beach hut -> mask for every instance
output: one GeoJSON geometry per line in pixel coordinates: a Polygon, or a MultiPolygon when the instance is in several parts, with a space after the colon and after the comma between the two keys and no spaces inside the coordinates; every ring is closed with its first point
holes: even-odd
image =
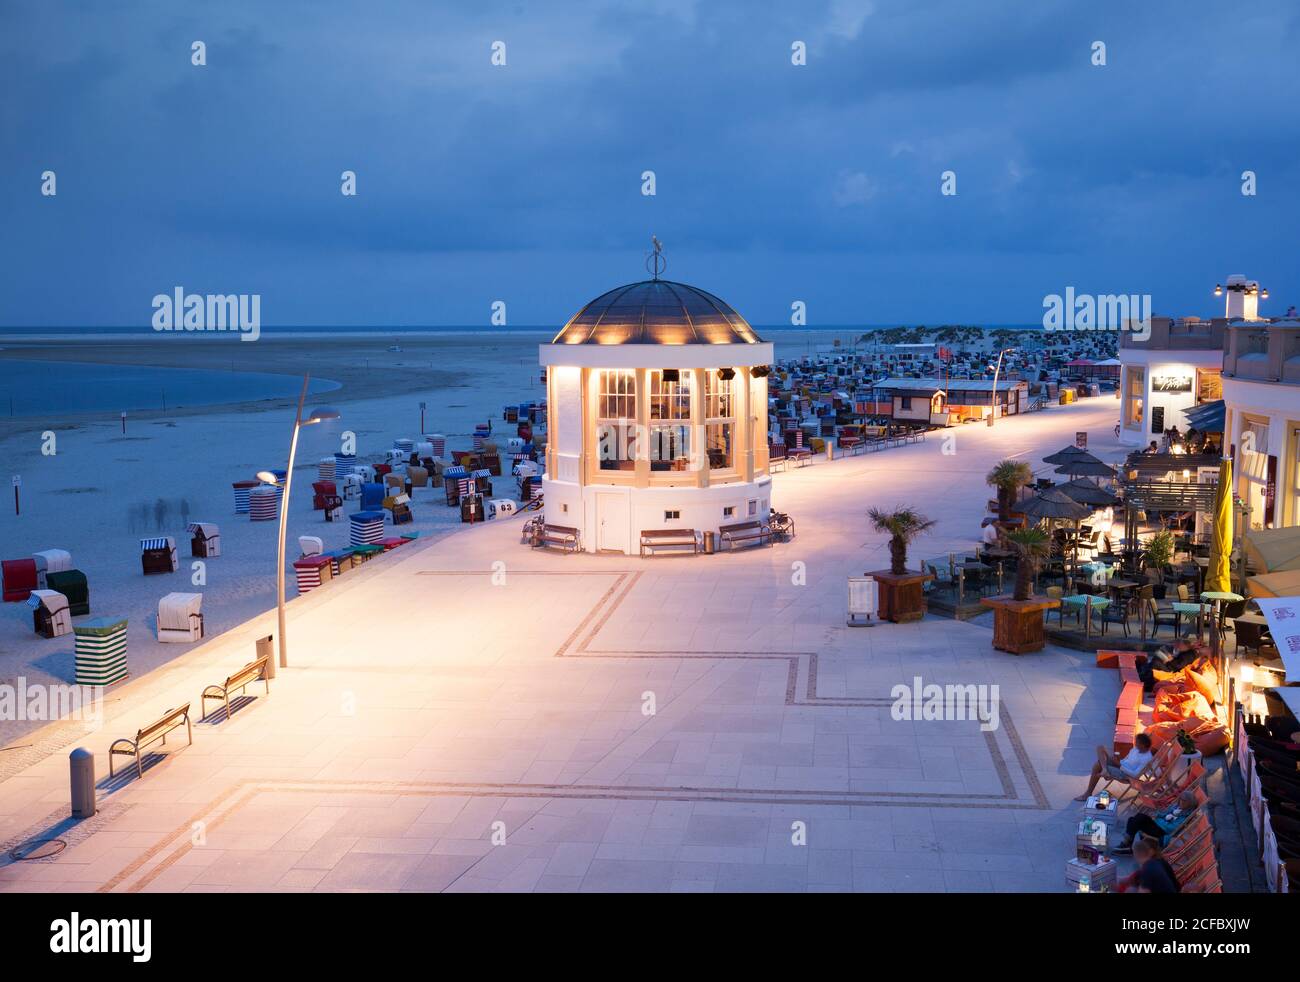
{"type": "Polygon", "coordinates": [[[157,640],[163,643],[185,643],[201,640],[204,635],[204,622],[201,610],[203,594],[172,592],[161,598],[158,605],[157,624],[157,640]]]}
{"type": "Polygon", "coordinates": [[[191,533],[191,553],[192,557],[215,558],[221,556],[221,545],[219,527],[215,523],[199,522],[192,522],[187,525],[187,532],[191,533]]]}
{"type": "Polygon", "coordinates": [[[68,599],[70,616],[81,616],[90,614],[88,583],[85,575],[81,570],[73,569],[54,573],[47,573],[47,588],[61,593],[68,599]]]}
{"type": "Polygon", "coordinates": [[[51,638],[69,634],[73,631],[68,599],[62,594],[56,591],[45,589],[36,589],[30,595],[26,603],[33,609],[34,632],[46,638],[51,638]]]}
{"type": "Polygon", "coordinates": [[[304,535],[298,538],[300,552],[302,557],[307,557],[319,555],[323,554],[323,542],[320,537],[304,535]]]}
{"type": "Polygon", "coordinates": [[[350,545],[357,546],[376,544],[383,538],[385,513],[381,510],[363,510],[349,516],[351,525],[349,539],[350,545]]]}
{"type": "Polygon", "coordinates": [[[251,521],[268,521],[275,520],[278,516],[278,507],[280,499],[280,493],[276,488],[270,485],[264,485],[255,489],[250,493],[249,516],[251,521]]]}
{"type": "Polygon", "coordinates": [[[334,481],[336,474],[336,462],[334,456],[330,456],[320,459],[318,466],[318,476],[321,481],[334,481]]]}
{"type": "Polygon", "coordinates": [[[293,563],[299,593],[303,594],[320,586],[332,578],[333,568],[333,562],[331,558],[322,554],[303,556],[293,563]]]}
{"type": "Polygon", "coordinates": [[[107,686],[127,677],[127,648],[126,639],[128,622],[126,618],[104,617],[91,619],[73,627],[75,638],[75,682],[79,685],[107,686]]]}
{"type": "Polygon", "coordinates": [[[236,514],[248,514],[250,506],[250,494],[253,489],[261,486],[261,482],[256,480],[244,480],[231,483],[234,494],[236,514]]]}
{"type": "Polygon", "coordinates": [[[0,563],[2,574],[4,602],[23,602],[27,600],[32,590],[38,589],[37,567],[35,559],[6,560],[0,563]]]}
{"type": "Polygon", "coordinates": [[[33,554],[37,572],[37,588],[46,590],[46,576],[48,572],[56,572],[65,571],[73,568],[71,555],[68,551],[60,549],[51,549],[33,554]]]}
{"type": "Polygon", "coordinates": [[[140,544],[142,568],[145,575],[175,572],[178,567],[177,556],[174,538],[168,537],[141,538],[140,544]]]}

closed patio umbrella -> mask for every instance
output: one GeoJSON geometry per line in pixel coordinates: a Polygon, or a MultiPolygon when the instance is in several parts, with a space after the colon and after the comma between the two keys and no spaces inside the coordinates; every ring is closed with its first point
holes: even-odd
{"type": "Polygon", "coordinates": [[[1220,466],[1214,511],[1214,524],[1208,564],[1203,587],[1204,592],[1231,593],[1230,561],[1233,533],[1232,470],[1231,460],[1225,457],[1220,466]]]}

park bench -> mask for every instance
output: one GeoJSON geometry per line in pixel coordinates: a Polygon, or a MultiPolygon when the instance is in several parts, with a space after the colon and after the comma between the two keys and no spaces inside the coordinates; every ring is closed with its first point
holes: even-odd
{"type": "Polygon", "coordinates": [[[737,544],[756,543],[760,545],[770,544],[772,540],[772,534],[769,526],[756,520],[720,526],[719,530],[721,543],[727,546],[730,551],[734,551],[737,544]]]}
{"type": "Polygon", "coordinates": [[[121,738],[113,742],[110,747],[110,777],[114,776],[113,764],[115,755],[133,756],[136,760],[138,775],[143,778],[143,769],[141,761],[142,751],[148,746],[160,741],[165,744],[166,735],[183,724],[186,725],[188,742],[192,745],[192,730],[189,717],[190,703],[183,706],[169,710],[161,717],[149,725],[138,730],[134,739],[121,738]]]}
{"type": "Polygon", "coordinates": [[[269,696],[269,680],[267,676],[268,661],[271,656],[266,655],[248,664],[229,677],[222,684],[206,686],[201,696],[202,722],[207,718],[206,705],[207,700],[223,701],[225,707],[226,717],[228,721],[231,715],[229,699],[231,693],[240,692],[253,682],[260,680],[264,682],[269,696]]]}
{"type": "Polygon", "coordinates": [[[789,460],[785,446],[782,442],[777,444],[771,444],[769,450],[769,471],[774,471],[778,466],[783,470],[787,467],[789,460]]]}
{"type": "Polygon", "coordinates": [[[693,554],[698,554],[699,547],[695,529],[654,529],[650,530],[642,530],[640,534],[640,555],[644,557],[648,549],[653,557],[656,549],[665,548],[690,549],[693,554]]]}
{"type": "Polygon", "coordinates": [[[548,548],[553,547],[568,552],[578,550],[580,535],[578,528],[559,525],[544,524],[536,541],[538,547],[548,548]]]}

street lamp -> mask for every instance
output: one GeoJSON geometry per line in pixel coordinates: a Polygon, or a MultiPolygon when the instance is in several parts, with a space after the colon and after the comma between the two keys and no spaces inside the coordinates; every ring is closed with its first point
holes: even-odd
{"type": "Polygon", "coordinates": [[[996,388],[1002,362],[1003,355],[1010,352],[1014,352],[1015,348],[1003,348],[999,353],[994,376],[990,400],[990,413],[987,426],[992,427],[996,416],[996,388]]]}
{"type": "MultiPolygon", "coordinates": [[[[292,478],[299,430],[303,426],[339,419],[341,414],[337,410],[327,407],[314,408],[304,420],[302,413],[310,377],[308,373],[304,378],[295,417],[288,457],[288,466],[283,483],[284,491],[280,505],[277,575],[278,653],[279,667],[287,667],[285,594],[285,560],[288,513],[292,478]]],[[[256,475],[260,480],[273,485],[279,485],[277,476],[268,471],[261,471],[256,475]]]]}

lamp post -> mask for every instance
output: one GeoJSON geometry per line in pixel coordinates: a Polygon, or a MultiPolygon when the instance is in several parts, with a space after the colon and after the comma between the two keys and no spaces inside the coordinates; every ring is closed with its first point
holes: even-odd
{"type": "MultiPolygon", "coordinates": [[[[280,506],[277,566],[278,663],[281,668],[287,667],[285,592],[285,560],[288,512],[298,433],[301,427],[339,418],[341,414],[336,410],[326,407],[314,408],[305,420],[302,414],[310,376],[308,372],[304,378],[295,416],[284,482],[284,493],[280,506]]],[[[269,484],[277,485],[279,481],[269,470],[257,473],[258,478],[269,484]]]]}
{"type": "Polygon", "coordinates": [[[990,406],[990,414],[988,420],[988,426],[993,427],[996,414],[996,388],[1000,372],[1000,368],[1004,354],[1015,350],[1012,348],[1004,348],[999,351],[998,360],[996,364],[995,371],[991,393],[990,406]]]}

